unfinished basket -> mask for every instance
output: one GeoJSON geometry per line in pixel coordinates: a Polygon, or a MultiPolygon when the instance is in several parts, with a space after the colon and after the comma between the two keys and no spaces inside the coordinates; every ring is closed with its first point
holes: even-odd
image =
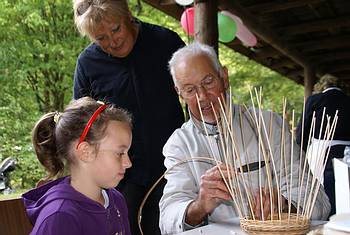
{"type": "Polygon", "coordinates": [[[310,220],[300,215],[298,217],[297,214],[291,213],[288,217],[288,213],[283,213],[281,219],[275,218],[262,221],[263,220],[256,220],[244,218],[241,218],[240,221],[241,228],[245,231],[250,234],[271,234],[275,235],[278,234],[298,235],[305,234],[309,231],[310,227],[310,220]]]}

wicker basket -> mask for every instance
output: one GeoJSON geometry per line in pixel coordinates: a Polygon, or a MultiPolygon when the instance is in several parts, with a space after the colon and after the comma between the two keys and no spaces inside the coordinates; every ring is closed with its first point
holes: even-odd
{"type": "Polygon", "coordinates": [[[275,235],[280,234],[287,235],[285,234],[298,235],[305,234],[309,231],[310,227],[310,220],[303,217],[299,215],[298,217],[294,214],[290,214],[290,218],[288,220],[288,214],[283,212],[281,220],[277,216],[279,215],[274,216],[273,220],[269,219],[264,221],[245,218],[240,218],[240,225],[243,230],[250,234],[268,234],[275,235]]]}

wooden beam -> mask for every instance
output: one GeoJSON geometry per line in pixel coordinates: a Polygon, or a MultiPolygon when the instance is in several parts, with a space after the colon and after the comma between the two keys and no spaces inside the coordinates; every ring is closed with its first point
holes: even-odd
{"type": "Polygon", "coordinates": [[[314,69],[309,67],[306,67],[304,70],[304,94],[306,98],[310,96],[311,95],[313,91],[313,87],[315,84],[317,79],[316,78],[314,69]]]}
{"type": "Polygon", "coordinates": [[[328,53],[324,53],[310,56],[310,60],[318,61],[316,62],[319,64],[321,64],[338,60],[350,59],[350,50],[346,50],[348,51],[341,51],[328,53]]]}
{"type": "Polygon", "coordinates": [[[303,52],[307,52],[314,51],[322,49],[332,49],[336,48],[349,47],[350,45],[350,35],[345,35],[347,36],[335,37],[329,37],[322,39],[315,39],[311,41],[304,42],[298,43],[294,43],[295,47],[302,50],[303,52]]]}
{"type": "Polygon", "coordinates": [[[163,5],[161,6],[168,5],[172,5],[176,4],[175,0],[159,0],[159,5],[163,5]]]}
{"type": "Polygon", "coordinates": [[[288,0],[290,1],[271,2],[263,3],[250,6],[246,7],[249,11],[256,12],[260,14],[270,13],[300,7],[311,4],[320,3],[318,2],[323,2],[326,0],[288,0]]]}
{"type": "Polygon", "coordinates": [[[282,26],[277,29],[281,34],[293,35],[306,33],[320,31],[337,28],[350,26],[350,16],[342,16],[337,18],[317,20],[309,22],[286,26],[282,26]]]}
{"type": "Polygon", "coordinates": [[[341,72],[334,72],[334,75],[344,81],[348,84],[350,85],[350,71],[343,71],[341,72]]]}
{"type": "Polygon", "coordinates": [[[272,67],[276,68],[280,68],[285,67],[292,68],[296,66],[296,64],[288,58],[280,58],[282,59],[273,60],[271,64],[272,67]]]}
{"type": "Polygon", "coordinates": [[[292,48],[274,32],[270,29],[263,25],[260,25],[256,18],[245,9],[239,4],[235,1],[222,1],[219,8],[223,9],[228,10],[234,14],[241,18],[245,25],[262,40],[271,45],[283,54],[302,66],[305,67],[312,67],[310,61],[293,48],[292,48]]]}
{"type": "Polygon", "coordinates": [[[246,56],[251,59],[256,60],[257,60],[256,56],[255,55],[254,51],[253,51],[250,49],[241,45],[233,44],[229,44],[231,43],[225,45],[227,45],[227,46],[237,52],[246,56]]]}
{"type": "Polygon", "coordinates": [[[217,0],[199,0],[201,1],[196,0],[194,7],[195,14],[194,19],[194,26],[195,40],[200,42],[211,46],[215,49],[218,55],[218,34],[217,11],[217,0]]]}
{"type": "Polygon", "coordinates": [[[289,69],[285,70],[286,72],[284,74],[289,77],[303,76],[304,75],[303,73],[304,69],[303,68],[301,69],[295,69],[291,70],[289,69]]]}
{"type": "Polygon", "coordinates": [[[236,37],[233,41],[227,43],[223,43],[228,46],[233,45],[241,45],[242,47],[243,43],[236,37]]]}
{"type": "Polygon", "coordinates": [[[326,67],[328,67],[328,71],[331,73],[335,72],[350,71],[350,63],[343,63],[341,64],[330,64],[326,67]]]}
{"type": "Polygon", "coordinates": [[[289,72],[281,68],[277,70],[274,71],[276,71],[282,75],[297,83],[297,84],[304,85],[304,81],[302,73],[300,70],[289,71],[289,72]]]}
{"type": "Polygon", "coordinates": [[[178,20],[180,20],[183,10],[184,10],[183,7],[178,6],[180,5],[174,4],[162,5],[162,0],[142,0],[142,1],[163,12],[168,15],[173,17],[178,20]]]}
{"type": "Polygon", "coordinates": [[[269,46],[264,47],[255,49],[256,55],[257,57],[262,58],[270,58],[268,57],[276,58],[281,56],[280,52],[276,50],[276,49],[269,45],[269,46]]]}
{"type": "MultiPolygon", "coordinates": [[[[261,57],[257,57],[256,52],[255,54],[254,49],[250,49],[245,47],[241,45],[231,44],[230,43],[225,45],[229,46],[228,47],[241,54],[246,56],[250,59],[251,59],[260,64],[263,66],[267,67],[274,71],[275,71],[280,74],[289,78],[299,84],[303,85],[302,72],[299,70],[292,70],[294,71],[287,73],[289,72],[285,69],[281,67],[271,67],[271,66],[266,59],[266,58],[261,57]]],[[[294,66],[299,66],[296,64],[294,64],[294,66]]],[[[290,63],[294,63],[291,60],[290,63]]]]}

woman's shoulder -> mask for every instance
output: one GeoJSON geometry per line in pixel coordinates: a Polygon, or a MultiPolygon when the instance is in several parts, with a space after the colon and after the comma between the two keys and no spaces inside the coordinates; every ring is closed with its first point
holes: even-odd
{"type": "Polygon", "coordinates": [[[78,57],[78,60],[81,61],[86,59],[95,58],[99,59],[108,58],[108,55],[102,51],[102,50],[98,45],[94,43],[90,43],[87,47],[85,47],[83,51],[82,50],[78,57]]]}

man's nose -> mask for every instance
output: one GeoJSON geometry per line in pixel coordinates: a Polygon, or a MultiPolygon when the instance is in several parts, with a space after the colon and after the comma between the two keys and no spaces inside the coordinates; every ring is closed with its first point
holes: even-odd
{"type": "Polygon", "coordinates": [[[203,86],[199,86],[197,87],[197,91],[198,99],[201,100],[206,99],[207,97],[207,91],[203,86]]]}

